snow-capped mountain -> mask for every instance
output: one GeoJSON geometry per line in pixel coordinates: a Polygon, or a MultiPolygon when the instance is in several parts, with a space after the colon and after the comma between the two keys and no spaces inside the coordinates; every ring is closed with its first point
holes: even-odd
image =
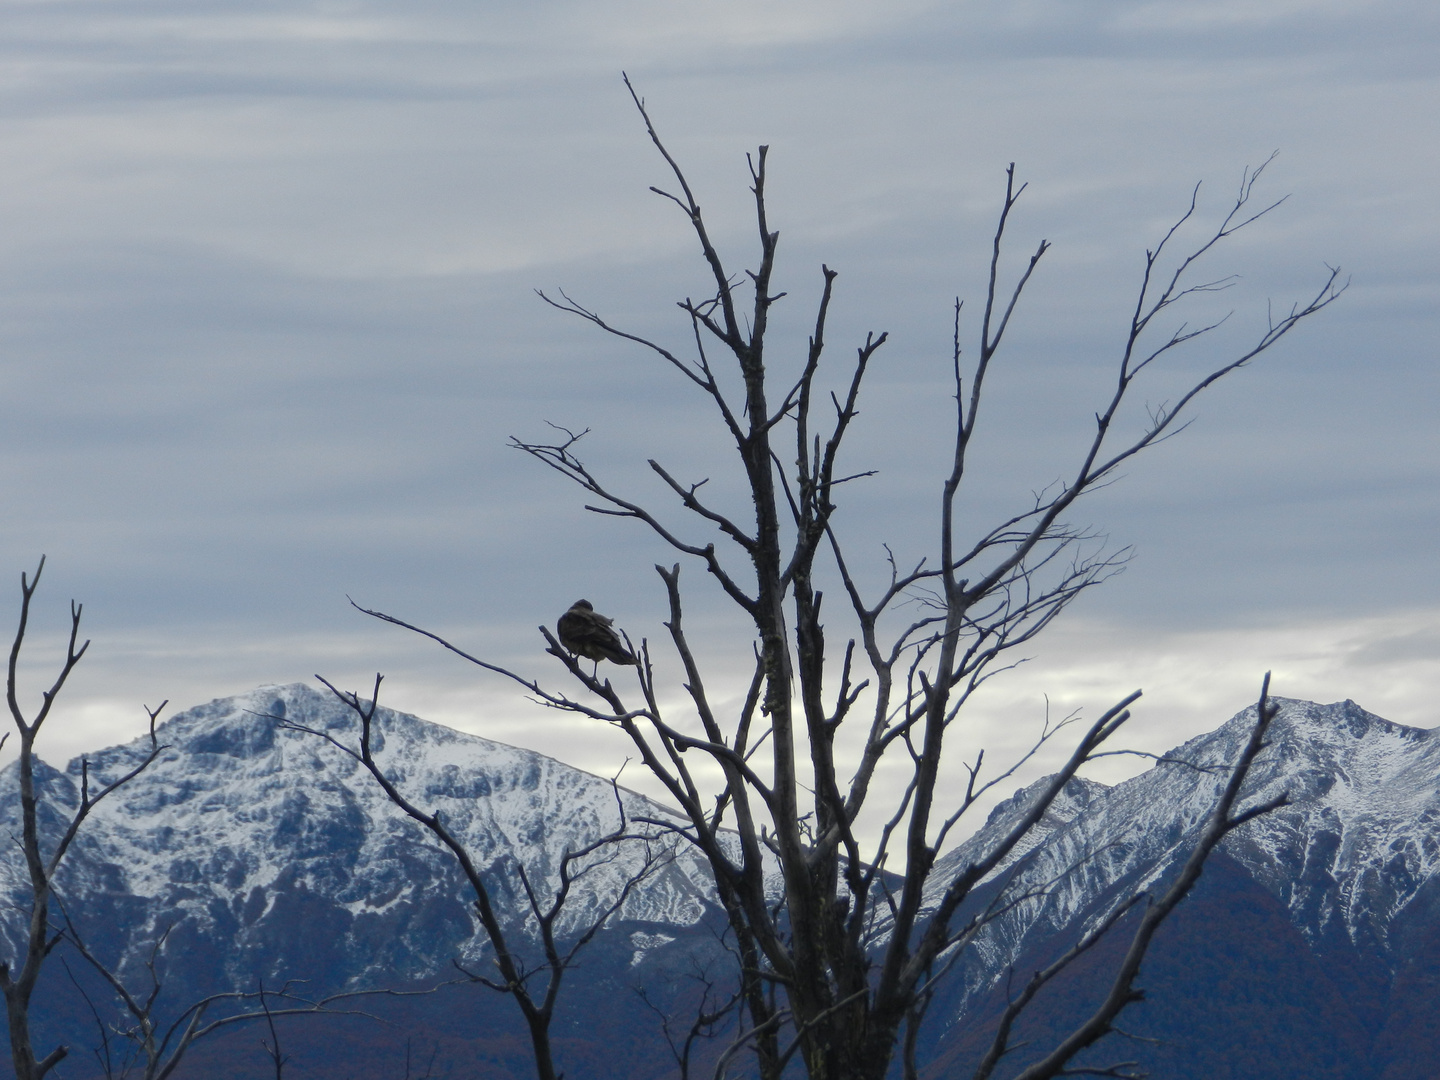
{"type": "MultiPolygon", "coordinates": [[[[1242,794],[1239,808],[1288,792],[1291,804],[1246,824],[1226,839],[1206,875],[1232,883],[1243,877],[1252,888],[1244,908],[1270,916],[1265,935],[1304,947],[1347,998],[1351,1035],[1381,1040],[1401,1009],[1394,996],[1440,935],[1440,733],[1392,724],[1349,701],[1328,705],[1275,698],[1280,710],[1242,794]]],[[[1176,748],[1152,769],[1110,789],[1084,780],[1072,780],[1030,841],[994,873],[975,903],[991,903],[997,893],[1042,893],[1018,904],[979,933],[978,947],[959,971],[950,1002],[952,1018],[979,1009],[1015,972],[1027,976],[1138,890],[1158,891],[1188,853],[1256,719],[1253,706],[1218,729],[1176,748]]],[[[937,865],[935,894],[1031,804],[1043,780],[996,808],[982,829],[937,865]]],[[[1209,948],[1245,949],[1233,923],[1204,926],[1209,948]]],[[[1298,1008],[1316,987],[1291,986],[1279,994],[1298,1008]]],[[[1180,911],[1194,921],[1197,902],[1180,911]]],[[[1338,1071],[1337,1076],[1383,1075],[1338,1071]]]]}
{"type": "MultiPolygon", "coordinates": [[[[320,991],[432,982],[453,974],[452,959],[483,968],[485,945],[468,907],[471,896],[448,854],[394,809],[361,765],[308,727],[355,746],[355,716],[329,695],[297,683],[213,702],[176,716],[159,729],[167,749],[152,767],[102,805],[87,823],[59,884],[77,924],[113,962],[139,973],[153,941],[170,927],[161,963],[172,1001],[220,989],[305,977],[320,991]]],[[[1337,1080],[1420,1080],[1440,1046],[1429,1018],[1440,1004],[1440,734],[1385,722],[1349,702],[1329,705],[1285,700],[1240,805],[1287,791],[1292,803],[1228,837],[1192,896],[1161,933],[1141,975],[1151,998],[1126,1014],[1126,1028],[1161,1040],[1123,1053],[1170,1077],[1333,1077],[1337,1080]]],[[[1150,771],[1114,787],[1073,779],[1037,829],[976,894],[962,918],[1009,890],[1037,892],[988,924],[932,1002],[922,1042],[932,1078],[965,1076],[1011,983],[1055,955],[1137,889],[1159,888],[1191,845],[1253,721],[1253,709],[1173,751],[1150,771]]],[[[522,899],[513,859],[552,888],[561,856],[614,829],[620,817],[611,783],[542,756],[381,709],[376,753],[387,773],[427,813],[438,809],[494,884],[498,904],[519,933],[522,899]]],[[[683,848],[645,880],[567,978],[558,1033],[578,1075],[612,1076],[586,1048],[627,1040],[627,1077],[673,1073],[654,1009],[684,1000],[727,963],[704,866],[683,848]]],[[[432,1075],[469,1076],[476,1053],[492,1063],[486,1077],[526,1074],[513,1003],[469,985],[407,1016],[455,1062],[432,1075]]],[[[1126,941],[1124,922],[1069,976],[1045,990],[1029,1022],[1038,1041],[1074,1022],[1101,987],[1126,941]]],[[[610,850],[581,881],[566,907],[570,926],[588,923],[642,864],[645,846],[635,841],[610,850]]],[[[398,1066],[379,1067],[381,1035],[367,1031],[350,1057],[322,1038],[307,1065],[301,1049],[288,1077],[400,1076],[398,1066]]],[[[935,893],[1032,802],[1038,783],[995,809],[983,829],[937,863],[935,893]]],[[[52,972],[50,1027],[82,1045],[89,1016],[52,972]]],[[[90,755],[92,775],[114,777],[147,751],[148,740],[90,755]]],[[[74,805],[80,762],[41,775],[51,803],[74,805]]],[[[260,1075],[213,1053],[180,1077],[260,1075]]],[[[668,810],[621,789],[630,817],[669,818],[668,810]]],[[[0,773],[0,819],[15,821],[14,779],[0,773]]],[[[14,892],[19,866],[0,863],[0,888],[14,892]]]]}
{"type": "MultiPolygon", "coordinates": [[[[475,896],[451,857],[426,830],[398,812],[362,765],[338,746],[359,747],[355,714],[328,693],[297,684],[267,687],[188,710],[159,725],[158,739],[166,748],[148,770],[101,802],[88,818],[58,877],[58,891],[77,929],[97,953],[133,985],[147,987],[146,963],[159,937],[163,1003],[174,1009],[214,992],[303,980],[307,994],[427,985],[458,977],[452,960],[487,975],[487,939],[470,909],[475,896]]],[[[546,757],[381,708],[376,717],[375,756],[395,784],[425,813],[436,812],[470,851],[525,969],[544,965],[516,864],[547,906],[557,886],[563,857],[618,829],[622,802],[634,833],[659,832],[632,819],[673,820],[674,813],[630,791],[546,757]]],[[[556,925],[562,937],[595,921],[653,856],[656,863],[568,976],[573,1028],[596,1017],[587,996],[629,1023],[648,1009],[631,988],[641,974],[663,983],[671,954],[681,966],[716,949],[706,873],[694,854],[663,836],[612,844],[571,865],[573,884],[556,925]]],[[[513,1002],[471,985],[426,1002],[432,1027],[460,1014],[500,1037],[499,1060],[524,1063],[524,1044],[510,1045],[518,1019],[513,1002]]],[[[70,999],[60,964],[45,971],[56,1004],[37,1018],[47,1034],[82,1046],[93,1041],[86,1005],[70,999]]],[[[77,805],[81,763],[77,758],[64,772],[37,766],[51,843],[61,820],[77,805]]],[[[150,752],[149,738],[88,755],[92,787],[127,772],[150,752]]],[[[14,764],[0,776],[0,826],[19,834],[14,764]]],[[[21,859],[0,862],[0,890],[22,902],[27,884],[21,859]]],[[[213,1053],[185,1077],[231,1075],[213,1053]]],[[[354,1072],[333,1050],[325,1054],[335,1076],[354,1072]]],[[[84,1076],[88,1055],[79,1055],[59,1075],[84,1076]]],[[[0,931],[14,943],[19,920],[0,918],[0,931]]]]}
{"type": "MultiPolygon", "coordinates": [[[[274,930],[294,925],[304,907],[327,906],[327,971],[350,984],[431,976],[455,957],[477,957],[485,943],[464,911],[472,897],[450,858],[420,826],[401,815],[360,763],[324,738],[295,729],[308,727],[358,749],[358,720],[331,695],[296,683],[212,702],[177,715],[159,728],[158,739],[168,747],[145,773],[101,803],[87,821],[61,887],[76,898],[98,892],[125,896],[146,925],[130,928],[137,943],[153,939],[156,926],[175,924],[189,938],[226,952],[226,972],[252,977],[251,953],[274,945],[274,930]]],[[[396,785],[427,813],[438,812],[480,868],[491,868],[502,912],[520,927],[524,899],[518,877],[505,871],[510,860],[523,864],[538,892],[554,892],[561,858],[620,827],[617,794],[610,783],[539,754],[472,736],[383,708],[377,718],[374,753],[396,785]]],[[[706,913],[706,876],[693,855],[679,851],[632,893],[622,914],[628,920],[692,927],[706,913]]],[[[588,866],[561,911],[560,932],[590,923],[645,863],[647,844],[632,840],[579,864],[588,866]]],[[[89,757],[92,785],[122,775],[149,753],[148,737],[89,757]]],[[[58,803],[72,809],[78,796],[79,761],[50,779],[58,803]]],[[[674,818],[674,813],[622,788],[618,793],[629,817],[674,818]]]]}
{"type": "MultiPolygon", "coordinates": [[[[1393,951],[1391,927],[1440,867],[1440,741],[1435,732],[1393,724],[1348,701],[1328,706],[1277,698],[1279,712],[1243,792],[1239,809],[1287,792],[1291,804],[1240,827],[1221,847],[1285,906],[1295,927],[1314,948],[1342,943],[1384,956],[1393,951]]],[[[1029,936],[1085,926],[1075,921],[1089,911],[1089,923],[1098,923],[1109,909],[1094,910],[1096,900],[1123,881],[1141,889],[1152,889],[1189,850],[1256,719],[1253,706],[1218,729],[1176,748],[1151,770],[1112,788],[1077,778],[1069,783],[1034,833],[990,876],[1009,880],[1015,892],[1054,879],[1044,898],[1020,904],[1005,926],[1008,954],[996,952],[989,967],[1004,970],[1029,936]]],[[[935,894],[1030,806],[1043,779],[995,809],[983,829],[941,860],[933,879],[935,894]]]]}

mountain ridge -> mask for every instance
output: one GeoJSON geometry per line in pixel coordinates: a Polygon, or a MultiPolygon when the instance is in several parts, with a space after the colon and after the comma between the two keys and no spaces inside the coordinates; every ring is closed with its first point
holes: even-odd
{"type": "MultiPolygon", "coordinates": [[[[287,729],[279,719],[353,738],[354,717],[332,697],[302,684],[264,687],[178,713],[158,729],[170,749],[145,773],[103,803],[82,831],[59,882],[109,962],[132,972],[166,925],[167,994],[307,976],[329,989],[434,980],[458,961],[482,964],[487,946],[468,912],[469,891],[450,859],[395,810],[358,764],[322,739],[287,729]]],[[[1440,735],[1392,723],[1347,700],[1327,705],[1275,698],[1280,710],[1239,805],[1289,791],[1292,802],[1231,835],[1145,965],[1166,988],[1159,1005],[1136,1011],[1214,1069],[1194,1017],[1221,1016],[1239,1032],[1256,1026],[1192,981],[1244,970],[1253,999],[1278,1016],[1302,1003],[1329,1020],[1320,1028],[1293,1021],[1287,1037],[1317,1076],[1409,1080],[1426,1074],[1404,1071],[1440,1043],[1425,1027],[1424,1008],[1440,1002],[1440,870],[1440,735]],[[1276,983],[1282,970],[1306,986],[1276,983]]],[[[990,875],[960,914],[966,919],[1009,889],[1035,892],[983,927],[934,1003],[922,1042],[936,1078],[960,1076],[1012,973],[1044,963],[1136,890],[1162,886],[1213,807],[1216,788],[1253,722],[1254,706],[1166,754],[1150,770],[1110,787],[1078,777],[1065,786],[1033,834],[990,875]]],[[[537,880],[553,881],[559,854],[613,828],[619,816],[611,783],[540,755],[381,708],[376,752],[388,773],[427,810],[441,809],[494,883],[497,901],[523,940],[522,897],[506,875],[507,859],[521,859],[537,880]]],[[[580,1047],[590,1024],[623,1025],[635,1040],[634,1075],[665,1075],[666,1054],[657,1034],[630,1029],[655,1015],[630,1009],[635,985],[671,988],[656,998],[681,1004],[692,967],[726,963],[707,867],[687,849],[645,881],[594,943],[563,997],[580,1047]]],[[[938,860],[930,897],[1032,803],[1043,779],[998,804],[978,831],[938,860]]],[[[573,898],[572,928],[594,917],[637,864],[624,852],[594,870],[573,898]]],[[[143,756],[149,738],[87,756],[94,777],[111,777],[143,756]]],[[[1060,1029],[1091,988],[1078,985],[1038,1004],[1037,1022],[1060,1029]]],[[[74,806],[79,757],[61,771],[36,767],[47,793],[74,806]]],[[[628,812],[670,820],[674,811],[620,788],[628,812]]],[[[1200,1079],[1182,1059],[1153,1051],[1165,1075],[1200,1079]]],[[[452,997],[426,1024],[454,1026],[453,1011],[479,1008],[452,997]]],[[[0,887],[13,898],[22,884],[12,863],[2,865],[0,887]]],[[[1123,925],[1093,958],[1094,977],[1123,936],[1123,925]]],[[[500,1003],[482,1013],[507,1031],[517,1022],[500,1003]]],[[[14,822],[14,796],[3,788],[0,820],[14,822]]],[[[1251,1054],[1267,1054],[1258,1028],[1251,1054]]]]}
{"type": "MultiPolygon", "coordinates": [[[[148,903],[159,912],[131,933],[152,940],[158,920],[184,923],[207,938],[245,943],[273,911],[277,896],[328,896],[351,917],[348,934],[368,949],[386,932],[401,942],[417,906],[451,896],[462,915],[470,897],[447,852],[392,806],[361,765],[321,739],[285,728],[282,719],[341,735],[351,727],[348,708],[302,683],[216,700],[175,715],[156,731],[166,749],[146,772],[99,804],[85,824],[61,874],[62,889],[97,887],[148,903]]],[[[374,746],[389,775],[430,810],[440,810],[483,868],[505,855],[523,861],[537,886],[555,883],[560,855],[613,830],[620,823],[615,792],[608,783],[541,754],[466,734],[382,707],[374,746]]],[[[682,854],[629,902],[628,919],[691,926],[706,914],[705,879],[699,862],[682,854]]],[[[594,917],[643,859],[623,849],[612,862],[594,867],[567,902],[568,927],[594,917]]],[[[384,970],[411,978],[434,973],[450,960],[433,949],[380,949],[371,962],[349,974],[347,985],[384,970]]],[[[94,784],[123,773],[149,751],[148,737],[87,756],[94,784]]],[[[81,758],[75,758],[63,774],[49,769],[55,795],[74,808],[81,758]]],[[[633,792],[619,789],[629,813],[673,819],[673,812],[633,792]]],[[[458,944],[461,957],[476,958],[487,946],[472,926],[458,944]]],[[[511,922],[523,926],[517,893],[509,893],[511,922]]],[[[18,879],[3,882],[10,891],[22,885],[18,879]]],[[[458,923],[446,937],[453,946],[458,923]]]]}

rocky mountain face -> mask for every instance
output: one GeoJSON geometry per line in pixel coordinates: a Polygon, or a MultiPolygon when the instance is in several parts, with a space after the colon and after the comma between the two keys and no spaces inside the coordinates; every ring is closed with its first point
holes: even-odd
{"type": "MultiPolygon", "coordinates": [[[[1149,1001],[1125,1017],[1125,1029],[1161,1037],[1161,1044],[1108,1045],[1091,1063],[1123,1057],[1150,1064],[1157,1076],[1247,1076],[1422,1077],[1434,1073],[1430,1063],[1418,1071],[1414,1026],[1437,1005],[1434,979],[1440,954],[1440,736],[1389,722],[1348,701],[1329,705],[1281,699],[1266,749],[1252,770],[1240,807],[1288,792],[1291,804],[1243,826],[1227,839],[1192,896],[1163,931],[1140,982],[1153,990],[1149,1001]]],[[[1174,749],[1151,770],[1111,789],[1076,779],[1056,802],[1037,842],[996,873],[970,910],[1001,895],[1040,892],[988,926],[946,992],[940,1056],[951,1071],[978,1054],[974,1025],[954,1021],[997,1010],[1009,979],[1025,979],[1138,890],[1159,891],[1186,855],[1255,719],[1253,706],[1217,730],[1174,749]]],[[[943,859],[935,880],[948,880],[1031,802],[1038,783],[995,810],[985,828],[943,859]]],[[[1083,1015],[1082,999],[1098,998],[1099,985],[1080,991],[1078,977],[1040,1017],[1049,1031],[1083,1015]]],[[[1082,970],[1096,980],[1129,941],[1123,926],[1082,970]]],[[[1434,1033],[1424,1043],[1433,1062],[1434,1033]]]]}
{"type": "MultiPolygon", "coordinates": [[[[287,725],[313,729],[358,748],[358,721],[334,696],[297,683],[212,702],[173,717],[158,730],[166,749],[148,770],[97,806],[68,857],[57,883],[67,911],[87,944],[132,985],[149,989],[145,964],[160,936],[164,1001],[175,1007],[227,989],[279,988],[292,979],[311,997],[371,988],[413,988],[460,977],[452,962],[493,977],[487,938],[470,909],[474,896],[452,859],[419,825],[399,814],[361,764],[329,741],[287,725]]],[[[673,819],[671,812],[627,790],[536,753],[482,739],[381,708],[373,747],[391,779],[426,812],[438,812],[484,874],[522,960],[532,969],[542,966],[517,863],[546,907],[558,886],[561,858],[618,829],[622,802],[628,818],[673,819]]],[[[589,926],[654,856],[659,859],[570,978],[565,1000],[600,999],[638,1029],[650,1011],[632,988],[642,967],[664,971],[668,954],[682,967],[718,951],[705,871],[694,855],[663,838],[614,844],[572,866],[574,883],[556,925],[563,937],[589,926]]],[[[442,1028],[471,1011],[479,1031],[502,1033],[499,1058],[525,1076],[528,1044],[509,1045],[523,1028],[511,1001],[474,985],[413,1005],[442,1028]]],[[[53,998],[44,1031],[81,1047],[96,1041],[86,1006],[66,991],[61,964],[46,969],[53,998]]],[[[49,832],[78,804],[79,760],[62,773],[46,768],[42,780],[49,832]]],[[[92,784],[124,774],[149,752],[148,738],[89,756],[92,784]]],[[[0,780],[0,826],[19,834],[14,765],[0,780]]],[[[21,859],[0,863],[0,888],[18,900],[26,886],[21,859]]],[[[223,1059],[180,1076],[231,1075],[223,1059]]],[[[19,920],[0,920],[7,950],[12,950],[19,920]]],[[[351,1075],[343,1055],[319,1075],[351,1075]]],[[[87,1063],[72,1060],[60,1075],[88,1076],[87,1063]]],[[[570,1024],[581,1029],[597,1010],[580,1008],[570,1024]]],[[[259,1058],[233,1075],[257,1076],[259,1058]]],[[[385,1002],[350,1005],[383,1012],[385,1002]]]]}
{"type": "MultiPolygon", "coordinates": [[[[1136,1060],[1154,1076],[1408,1080],[1431,1076],[1440,1046],[1440,783],[1440,735],[1390,723],[1349,703],[1284,702],[1241,804],[1288,791],[1291,805],[1241,827],[1160,935],[1139,979],[1148,996],[1121,1021],[1138,1039],[1111,1037],[1090,1053],[1093,1066],[1136,1060]]],[[[87,824],[59,884],[72,919],[105,960],[140,981],[155,940],[169,930],[157,960],[166,1002],[185,1003],[204,993],[302,979],[313,994],[379,986],[422,987],[490,963],[453,860],[393,808],[361,766],[328,741],[285,726],[313,727],[353,746],[355,718],[329,696],[296,684],[214,702],[172,718],[160,731],[169,748],[149,770],[102,805],[87,824]]],[[[1031,838],[980,888],[961,918],[994,904],[994,917],[941,985],[928,1011],[921,1057],[931,1078],[969,1076],[1008,993],[1139,889],[1159,889],[1185,855],[1253,721],[1253,709],[1173,751],[1146,773],[1114,787],[1074,779],[1031,838]]],[[[682,848],[645,879],[567,977],[556,1024],[558,1052],[571,1076],[676,1076],[658,1014],[672,1014],[672,1035],[683,1036],[708,980],[722,982],[729,963],[703,866],[682,848]]],[[[438,809],[472,850],[522,942],[523,895],[513,863],[524,864],[539,892],[555,886],[561,856],[616,828],[620,813],[611,784],[544,757],[381,709],[379,757],[390,775],[426,811],[438,809]]],[[[358,1017],[310,1018],[290,1024],[288,1077],[367,1077],[442,1076],[527,1076],[524,1030],[510,1001],[471,984],[364,1007],[385,1024],[358,1017]]],[[[1036,1001],[1019,1037],[1039,1045],[1093,1008],[1128,940],[1125,921],[1036,1001]]],[[[76,1048],[59,1075],[66,1080],[102,1075],[84,1052],[97,1026],[76,985],[103,1006],[103,995],[70,960],[75,981],[53,960],[43,990],[42,1037],[64,1038],[76,1048]]],[[[565,909],[568,927],[587,926],[645,861],[645,843],[611,847],[580,880],[565,909]]],[[[261,1076],[260,1034],[242,1029],[201,1045],[179,1077],[261,1076]]],[[[982,830],[939,861],[936,891],[1035,798],[1035,784],[996,809],[982,830]]],[[[52,807],[74,806],[80,764],[42,777],[52,807]]],[[[114,776],[145,751],[139,743],[91,756],[92,774],[114,776]]],[[[667,819],[667,810],[623,789],[617,794],[631,818],[667,819]]],[[[13,833],[16,816],[13,776],[0,775],[0,815],[13,833]]],[[[16,896],[22,869],[14,857],[0,865],[0,888],[16,896]]]]}

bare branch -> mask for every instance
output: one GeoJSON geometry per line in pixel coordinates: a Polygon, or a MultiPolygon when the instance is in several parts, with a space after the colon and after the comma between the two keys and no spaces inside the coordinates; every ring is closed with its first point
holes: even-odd
{"type": "Polygon", "coordinates": [[[1107,997],[1093,1015],[1071,1033],[1052,1052],[1020,1073],[1016,1080],[1044,1080],[1061,1074],[1073,1056],[1114,1030],[1113,1022],[1124,1008],[1144,997],[1134,983],[1155,931],[1193,887],[1203,871],[1204,863],[1223,837],[1237,827],[1259,815],[1289,803],[1287,793],[1234,817],[1231,813],[1252,764],[1265,744],[1265,735],[1279,708],[1269,702],[1270,673],[1265,673],[1250,736],[1188,859],[1165,893],[1146,909],[1107,997]]]}

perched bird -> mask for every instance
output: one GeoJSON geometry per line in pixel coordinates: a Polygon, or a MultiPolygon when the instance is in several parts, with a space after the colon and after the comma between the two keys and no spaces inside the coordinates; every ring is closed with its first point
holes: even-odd
{"type": "Polygon", "coordinates": [[[622,639],[612,627],[613,620],[595,612],[589,601],[582,599],[574,603],[559,619],[556,626],[560,643],[576,655],[598,662],[603,659],[619,665],[638,665],[638,660],[626,648],[622,639]]]}

